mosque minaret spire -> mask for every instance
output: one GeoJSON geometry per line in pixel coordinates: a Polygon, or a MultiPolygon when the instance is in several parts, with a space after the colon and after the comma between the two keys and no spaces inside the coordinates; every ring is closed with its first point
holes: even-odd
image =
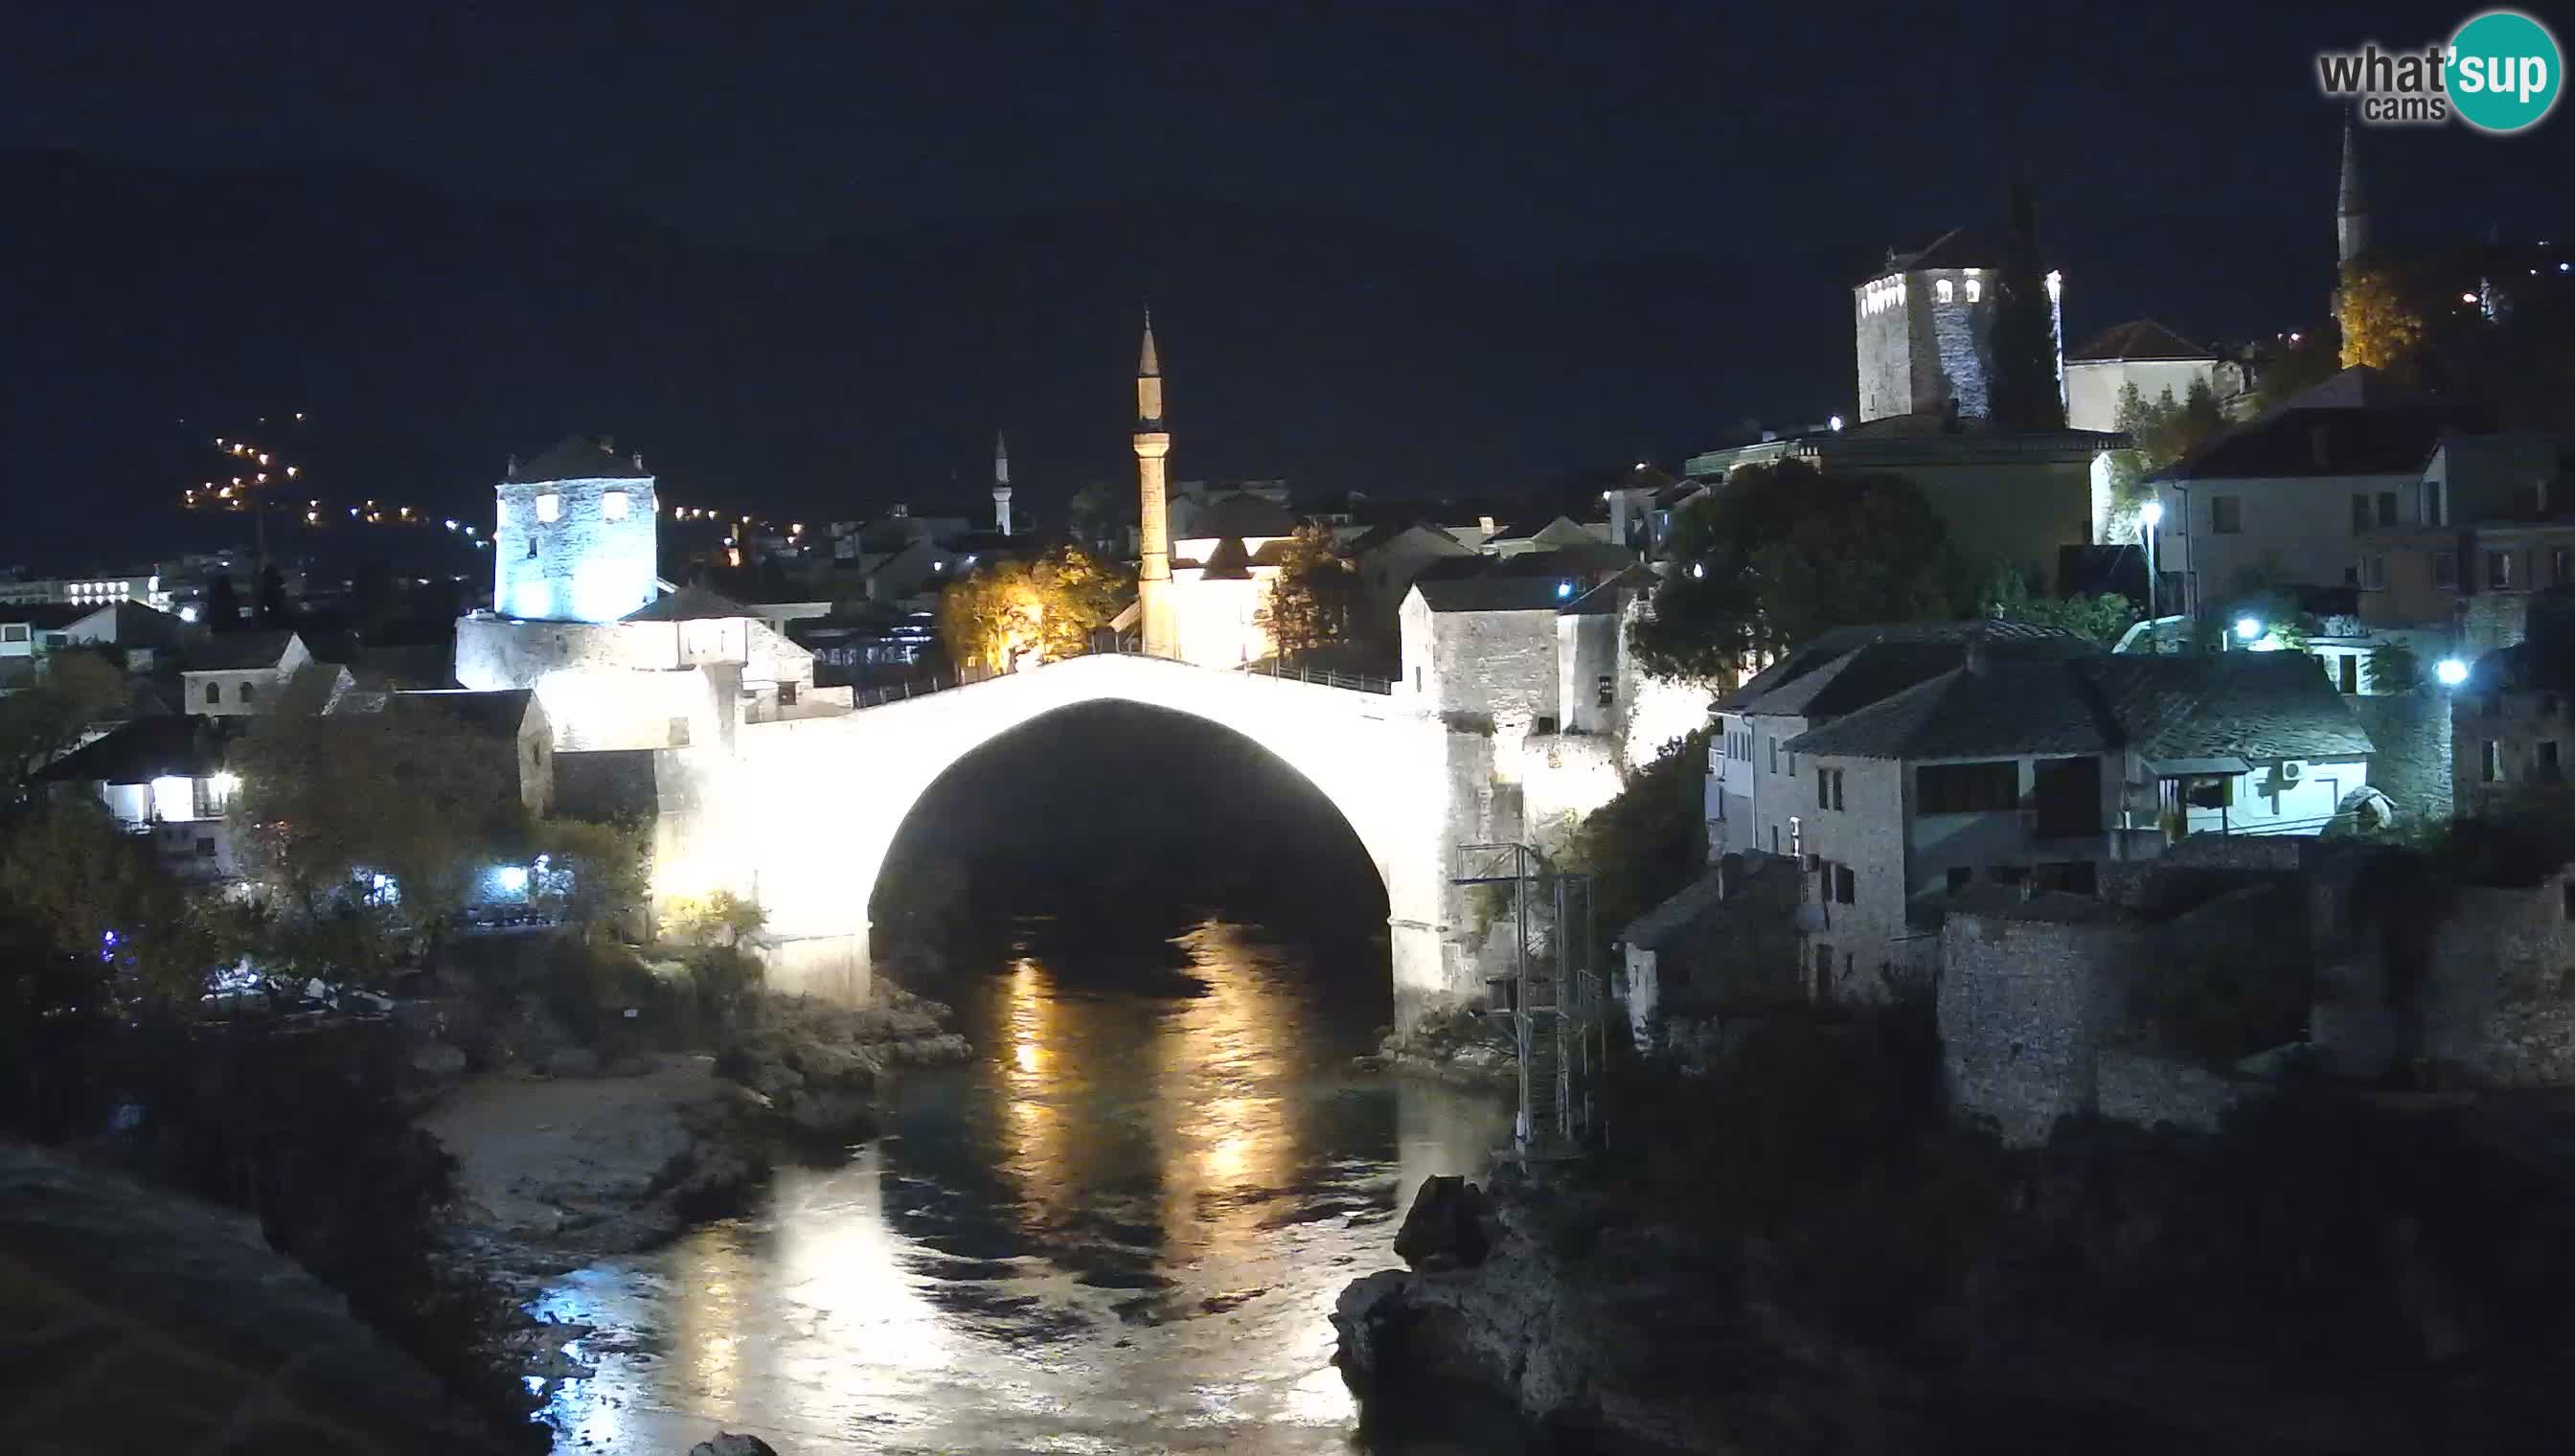
{"type": "Polygon", "coordinates": [[[1166,464],[1171,442],[1164,418],[1163,376],[1149,308],[1146,313],[1137,377],[1138,414],[1133,444],[1139,463],[1140,529],[1139,603],[1143,652],[1150,656],[1178,658],[1180,647],[1172,600],[1166,464]]]}

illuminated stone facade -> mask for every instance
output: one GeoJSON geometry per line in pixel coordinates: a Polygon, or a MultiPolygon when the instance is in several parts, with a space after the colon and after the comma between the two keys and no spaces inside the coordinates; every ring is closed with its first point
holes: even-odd
{"type": "Polygon", "coordinates": [[[650,604],[656,596],[657,505],[653,478],[643,470],[640,457],[618,458],[607,440],[572,437],[522,468],[517,465],[497,488],[498,506],[493,542],[496,611],[507,617],[531,621],[614,622],[650,604]]]}

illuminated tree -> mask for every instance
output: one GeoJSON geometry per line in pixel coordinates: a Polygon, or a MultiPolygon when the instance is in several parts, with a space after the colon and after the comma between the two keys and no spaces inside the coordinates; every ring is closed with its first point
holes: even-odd
{"type": "Polygon", "coordinates": [[[1292,662],[1305,655],[1349,646],[1358,612],[1359,578],[1351,563],[1338,552],[1328,528],[1310,524],[1299,526],[1287,544],[1285,557],[1261,617],[1282,662],[1292,662]]]}
{"type": "Polygon", "coordinates": [[[728,890],[720,889],[701,895],[677,897],[665,901],[660,911],[664,935],[702,947],[721,945],[730,948],[738,947],[744,938],[757,934],[766,922],[766,911],[755,901],[745,899],[728,890]]]}
{"type": "Polygon", "coordinates": [[[2340,361],[2344,368],[2362,365],[2384,371],[2402,371],[2411,366],[2425,339],[2425,321],[2407,300],[2395,274],[2385,268],[2366,263],[2345,265],[2335,300],[2341,342],[2340,361]]]}
{"type": "Polygon", "coordinates": [[[938,612],[939,631],[953,662],[960,666],[992,672],[1009,671],[1026,663],[1056,661],[1088,652],[1092,632],[1112,622],[1132,589],[1124,575],[1076,545],[1060,545],[1029,562],[1000,561],[949,587],[942,594],[938,612]]]}
{"type": "Polygon", "coordinates": [[[11,915],[41,935],[55,952],[89,965],[162,1008],[194,1010],[211,971],[241,952],[247,927],[239,907],[182,886],[160,863],[148,838],[125,833],[97,798],[67,794],[35,807],[13,821],[0,845],[0,897],[11,915]]]}

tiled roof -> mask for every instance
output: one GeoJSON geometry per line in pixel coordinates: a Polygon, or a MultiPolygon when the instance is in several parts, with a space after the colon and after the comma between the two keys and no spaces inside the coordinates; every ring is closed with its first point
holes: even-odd
{"type": "Polygon", "coordinates": [[[2187,481],[2369,475],[2413,475],[2421,471],[2444,432],[2476,428],[2478,418],[2462,408],[2440,405],[2410,405],[2366,408],[2287,408],[2226,433],[2159,475],[2158,480],[2187,481]]]}
{"type": "Polygon", "coordinates": [[[20,603],[0,606],[0,623],[25,624],[39,631],[61,630],[97,611],[95,606],[59,603],[20,603]]]}
{"type": "Polygon", "coordinates": [[[138,718],[96,739],[47,767],[41,776],[49,780],[75,782],[139,783],[163,776],[207,777],[221,769],[230,733],[225,720],[190,715],[138,718]]]}
{"type": "Polygon", "coordinates": [[[1486,575],[1459,580],[1415,580],[1414,589],[1433,613],[1536,611],[1555,613],[1570,597],[1558,595],[1559,583],[1550,578],[1486,575]]]}
{"type": "Polygon", "coordinates": [[[641,467],[635,454],[618,454],[610,437],[571,434],[526,463],[518,465],[511,479],[523,482],[537,482],[596,479],[650,479],[650,473],[641,467]]]}
{"type": "Polygon", "coordinates": [[[1993,661],[1980,671],[1954,670],[1790,739],[1789,749],[1805,754],[1908,759],[2099,753],[2130,746],[2154,759],[2232,755],[2257,760],[2367,755],[2374,746],[2315,660],[2303,654],[2281,652],[2087,657],[2049,662],[1993,661]]]}
{"type": "Polygon", "coordinates": [[[245,671],[276,668],[286,654],[288,645],[297,635],[291,629],[217,634],[189,647],[185,660],[185,671],[245,671]]]}
{"type": "Polygon", "coordinates": [[[705,588],[689,585],[665,595],[621,620],[628,622],[674,622],[690,620],[716,620],[758,617],[758,613],[746,606],[705,588]]]}
{"type": "Polygon", "coordinates": [[[1804,708],[1772,710],[1769,698],[1789,684],[1865,647],[1877,644],[1946,644],[1958,652],[1947,665],[1963,661],[1962,645],[1972,640],[1993,644],[2046,645],[2046,651],[2069,653],[2097,650],[2087,640],[2067,632],[1992,619],[1859,625],[1828,631],[1795,648],[1714,705],[1719,712],[1804,712],[1804,708]]]}
{"type": "Polygon", "coordinates": [[[2154,320],[2139,319],[2111,327],[2065,355],[2066,363],[2117,361],[2214,361],[2215,352],[2205,346],[2196,344],[2154,320]]]}
{"type": "Polygon", "coordinates": [[[483,691],[457,690],[395,693],[388,699],[387,710],[398,713],[433,713],[443,716],[472,731],[503,736],[515,736],[526,722],[534,691],[527,688],[483,691]]]}

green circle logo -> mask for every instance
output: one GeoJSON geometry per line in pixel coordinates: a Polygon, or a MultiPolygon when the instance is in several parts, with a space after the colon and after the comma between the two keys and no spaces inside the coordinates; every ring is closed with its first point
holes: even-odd
{"type": "Polygon", "coordinates": [[[2499,133],[2516,132],[2538,123],[2552,108],[2562,88],[2562,52],[2550,31],[2530,16],[2514,11],[2491,11],[2473,17],[2459,28],[2452,40],[2446,84],[2452,106],[2463,121],[2484,131],[2499,133]]]}

